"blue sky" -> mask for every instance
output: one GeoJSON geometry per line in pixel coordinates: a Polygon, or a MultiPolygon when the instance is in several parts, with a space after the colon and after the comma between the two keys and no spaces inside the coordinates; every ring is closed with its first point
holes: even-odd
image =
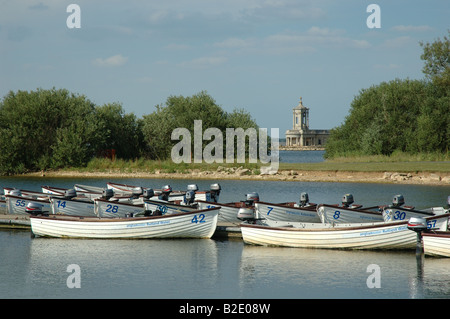
{"type": "Polygon", "coordinates": [[[0,94],[3,98],[8,91],[62,88],[86,96],[98,105],[113,102],[122,103],[126,113],[134,113],[139,117],[153,112],[157,104],[163,104],[170,95],[189,96],[206,90],[224,110],[230,112],[235,108],[245,108],[262,128],[279,128],[282,139],[286,130],[292,128],[292,110],[302,96],[304,105],[310,108],[310,127],[314,129],[327,129],[340,125],[348,113],[351,102],[361,89],[397,78],[423,79],[420,41],[431,42],[446,35],[450,25],[450,2],[446,0],[412,1],[400,0],[392,1],[270,0],[225,0],[107,1],[99,0],[43,1],[36,0],[10,1],[0,0],[0,94]],[[68,29],[66,21],[71,13],[65,11],[71,3],[78,4],[81,10],[81,28],[68,29]],[[368,28],[366,21],[371,13],[366,12],[367,6],[373,3],[380,6],[381,28],[368,28]]]}

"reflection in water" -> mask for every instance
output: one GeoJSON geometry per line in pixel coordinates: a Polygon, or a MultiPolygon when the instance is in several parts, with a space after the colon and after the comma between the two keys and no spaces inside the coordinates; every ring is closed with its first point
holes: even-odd
{"type": "Polygon", "coordinates": [[[241,281],[241,289],[244,295],[251,291],[255,298],[410,298],[413,290],[416,297],[418,286],[408,286],[411,277],[416,278],[417,267],[414,253],[397,251],[384,252],[358,251],[347,251],[312,249],[249,246],[245,245],[243,251],[240,269],[241,281]],[[380,269],[381,288],[368,288],[367,281],[372,272],[368,270],[368,266],[373,264],[378,265],[380,269]],[[274,278],[278,279],[274,285],[274,278]]]}
{"type": "Polygon", "coordinates": [[[56,297],[63,295],[67,298],[170,298],[185,296],[190,293],[194,296],[199,293],[198,289],[212,289],[218,271],[216,242],[211,240],[79,240],[36,238],[31,241],[30,254],[26,281],[28,290],[27,296],[50,297],[56,297]],[[69,264],[76,264],[80,266],[81,272],[81,289],[67,289],[66,281],[70,273],[66,271],[69,264]],[[210,287],[203,285],[204,281],[209,283],[210,287]]]}

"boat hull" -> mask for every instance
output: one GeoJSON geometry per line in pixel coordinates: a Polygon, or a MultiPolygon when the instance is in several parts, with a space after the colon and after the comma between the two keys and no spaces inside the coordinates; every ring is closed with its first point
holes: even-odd
{"type": "Polygon", "coordinates": [[[450,257],[450,232],[434,232],[436,233],[430,232],[432,233],[423,233],[422,236],[424,250],[424,254],[429,256],[442,257],[450,257]]]}
{"type": "Polygon", "coordinates": [[[211,238],[216,229],[219,209],[206,210],[162,216],[130,218],[89,218],[65,216],[54,215],[46,216],[30,216],[31,232],[36,236],[51,237],[85,238],[108,239],[116,239],[183,238],[211,238]]]}
{"type": "Polygon", "coordinates": [[[144,204],[145,208],[146,211],[150,211],[153,212],[158,211],[162,213],[160,214],[169,214],[185,212],[190,212],[199,208],[184,205],[180,205],[162,201],[147,200],[144,204]]]}
{"type": "Polygon", "coordinates": [[[268,220],[293,221],[291,222],[308,222],[312,223],[321,221],[316,211],[315,206],[312,206],[312,208],[289,206],[291,205],[276,204],[261,202],[255,202],[255,210],[258,218],[264,218],[268,220]]]}
{"type": "Polygon", "coordinates": [[[364,223],[383,222],[383,216],[381,212],[368,210],[354,209],[343,207],[330,205],[320,204],[317,208],[317,213],[322,223],[364,223]]]}
{"type": "Polygon", "coordinates": [[[94,206],[94,202],[89,200],[64,199],[64,198],[53,197],[50,199],[51,205],[51,210],[53,214],[74,216],[78,216],[95,217],[94,206]]]}
{"type": "Polygon", "coordinates": [[[131,213],[132,215],[139,214],[145,213],[144,204],[136,204],[126,203],[115,201],[111,201],[103,199],[97,198],[99,199],[94,199],[94,211],[96,216],[103,218],[111,218],[118,217],[123,218],[129,216],[131,213]]]}
{"type": "Polygon", "coordinates": [[[239,204],[224,204],[212,202],[204,201],[195,201],[199,204],[199,209],[206,209],[219,207],[220,209],[219,217],[218,221],[221,222],[239,224],[243,221],[237,218],[240,207],[239,204]]]}
{"type": "MultiPolygon", "coordinates": [[[[273,222],[266,225],[261,225],[241,224],[241,230],[244,243],[249,244],[269,246],[336,249],[415,249],[417,241],[417,235],[412,231],[407,228],[408,221],[387,223],[381,222],[369,224],[365,223],[348,225],[344,224],[312,224],[303,223],[294,227],[289,227],[288,223],[279,223],[277,228],[273,222]]],[[[430,227],[443,230],[447,228],[449,215],[441,215],[426,219],[430,227]]]]}

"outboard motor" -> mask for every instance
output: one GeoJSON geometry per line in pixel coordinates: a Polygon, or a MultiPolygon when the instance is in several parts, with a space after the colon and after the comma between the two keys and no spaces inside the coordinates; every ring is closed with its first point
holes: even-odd
{"type": "Polygon", "coordinates": [[[43,205],[41,204],[36,203],[32,202],[29,202],[26,207],[25,210],[25,212],[35,216],[44,214],[45,213],[49,213],[46,211],[44,213],[43,208],[43,205]]]}
{"type": "Polygon", "coordinates": [[[256,219],[255,212],[253,208],[243,207],[239,209],[237,214],[237,218],[243,221],[253,221],[256,219]]]}
{"type": "Polygon", "coordinates": [[[143,197],[148,200],[149,199],[154,196],[154,190],[152,189],[144,189],[143,192],[143,197]]]}
{"type": "Polygon", "coordinates": [[[303,191],[300,195],[300,197],[299,206],[303,207],[307,205],[309,202],[309,198],[308,193],[304,192],[303,191]]]}
{"type": "Polygon", "coordinates": [[[399,207],[403,205],[404,205],[405,202],[404,199],[403,195],[396,195],[393,197],[393,201],[392,206],[395,207],[399,207]]]}
{"type": "Polygon", "coordinates": [[[245,203],[247,206],[251,206],[253,205],[255,201],[259,201],[259,194],[255,192],[250,193],[246,194],[246,199],[245,203]]]}
{"type": "Polygon", "coordinates": [[[75,189],[67,189],[69,190],[65,190],[64,195],[64,199],[68,199],[69,200],[77,196],[75,189]]]}
{"type": "Polygon", "coordinates": [[[134,199],[140,198],[138,197],[143,194],[143,190],[142,187],[137,187],[132,190],[132,196],[130,196],[134,199]]]}
{"type": "Polygon", "coordinates": [[[107,188],[105,189],[103,189],[102,194],[102,198],[108,200],[114,196],[114,192],[113,189],[107,188]]]}
{"type": "Polygon", "coordinates": [[[408,222],[407,227],[408,229],[416,232],[417,234],[417,240],[416,253],[420,254],[421,253],[423,252],[422,237],[422,232],[426,231],[427,229],[427,223],[424,217],[411,217],[408,222]]]}
{"type": "Polygon", "coordinates": [[[218,202],[221,189],[221,188],[220,184],[216,183],[212,184],[211,184],[210,188],[211,200],[214,202],[218,202]]]}
{"type": "Polygon", "coordinates": [[[168,201],[169,199],[169,195],[172,191],[172,189],[170,185],[165,185],[162,190],[162,194],[160,194],[158,198],[161,200],[168,201]]]}
{"type": "Polygon", "coordinates": [[[185,195],[184,198],[184,202],[186,205],[190,205],[194,203],[195,195],[195,191],[191,190],[188,190],[185,195]]]}
{"type": "Polygon", "coordinates": [[[354,202],[353,195],[351,194],[345,194],[342,198],[342,206],[344,207],[348,207],[354,202]]]}

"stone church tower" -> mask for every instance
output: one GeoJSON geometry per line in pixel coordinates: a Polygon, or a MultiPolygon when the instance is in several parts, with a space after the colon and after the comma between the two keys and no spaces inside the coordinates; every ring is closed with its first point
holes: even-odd
{"type": "Polygon", "coordinates": [[[302,101],[302,97],[300,97],[299,104],[293,108],[293,130],[286,130],[286,147],[289,148],[314,149],[319,149],[323,148],[329,135],[329,130],[311,130],[309,127],[309,108],[305,107],[302,101]]]}

